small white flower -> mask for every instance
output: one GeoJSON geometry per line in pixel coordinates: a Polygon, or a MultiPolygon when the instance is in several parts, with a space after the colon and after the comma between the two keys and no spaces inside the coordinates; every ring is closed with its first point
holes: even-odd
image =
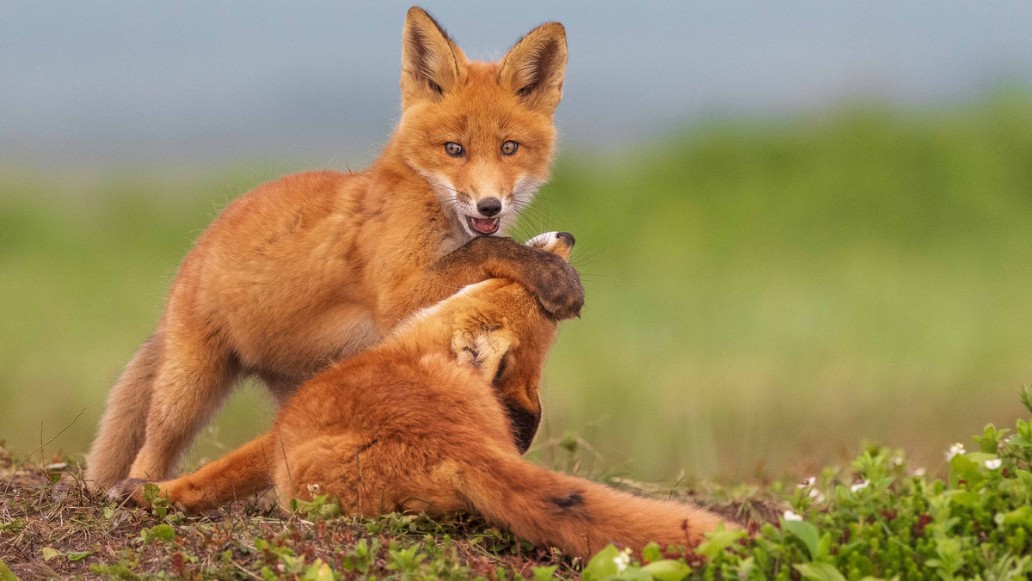
{"type": "Polygon", "coordinates": [[[946,460],[949,461],[953,459],[957,454],[962,455],[966,453],[964,446],[960,443],[955,443],[949,448],[945,454],[946,460]]]}
{"type": "Polygon", "coordinates": [[[630,549],[623,549],[625,550],[615,557],[614,558],[614,562],[617,568],[617,571],[620,572],[624,571],[630,564],[630,549]]]}
{"type": "Polygon", "coordinates": [[[903,465],[904,461],[903,457],[899,456],[894,456],[892,459],[892,464],[895,466],[899,466],[903,465]]]}
{"type": "Polygon", "coordinates": [[[1002,464],[1002,460],[998,458],[992,458],[994,459],[989,459],[984,462],[985,467],[990,470],[996,470],[1000,468],[1002,464]]]}
{"type": "Polygon", "coordinates": [[[871,483],[867,480],[858,483],[854,483],[851,487],[851,491],[855,493],[867,487],[871,483]]]}
{"type": "Polygon", "coordinates": [[[811,476],[798,485],[798,488],[806,488],[814,486],[817,477],[811,476]]]}
{"type": "Polygon", "coordinates": [[[816,502],[819,503],[823,502],[825,499],[824,495],[816,489],[809,489],[808,496],[816,502]]]}
{"type": "Polygon", "coordinates": [[[786,521],[802,521],[803,519],[802,515],[797,514],[791,510],[786,510],[783,514],[783,519],[786,521]]]}
{"type": "Polygon", "coordinates": [[[912,475],[917,477],[921,477],[925,476],[927,472],[925,468],[924,467],[920,467],[913,470],[912,475]]]}

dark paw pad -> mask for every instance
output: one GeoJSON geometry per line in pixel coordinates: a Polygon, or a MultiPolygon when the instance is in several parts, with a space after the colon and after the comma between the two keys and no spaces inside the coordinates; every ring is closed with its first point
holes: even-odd
{"type": "Polygon", "coordinates": [[[558,320],[562,320],[574,317],[579,317],[581,309],[584,303],[584,290],[578,275],[574,269],[564,262],[556,261],[549,265],[550,268],[538,270],[543,279],[538,285],[537,292],[540,303],[551,316],[558,320]]]}
{"type": "Polygon", "coordinates": [[[107,492],[107,497],[111,500],[120,502],[129,499],[137,500],[142,499],[143,488],[147,481],[135,478],[128,478],[110,488],[107,492]]]}

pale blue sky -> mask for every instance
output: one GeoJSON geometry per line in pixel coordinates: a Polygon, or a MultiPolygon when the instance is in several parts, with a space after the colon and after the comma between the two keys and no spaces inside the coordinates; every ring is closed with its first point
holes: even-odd
{"type": "MultiPolygon", "coordinates": [[[[8,0],[0,11],[0,164],[25,163],[46,167],[57,162],[87,167],[183,162],[204,163],[249,158],[307,160],[324,165],[359,165],[375,153],[396,119],[399,102],[397,84],[401,26],[408,2],[224,2],[205,0],[162,3],[133,1],[57,2],[8,0]]],[[[652,1],[647,3],[526,1],[498,3],[467,1],[423,3],[472,57],[496,58],[533,25],[557,19],[568,27],[570,55],[565,98],[558,117],[565,146],[621,146],[714,115],[760,115],[804,112],[862,99],[889,100],[918,105],[935,105],[975,98],[1001,83],[1032,86],[1032,2],[803,2],[652,1]]]]}

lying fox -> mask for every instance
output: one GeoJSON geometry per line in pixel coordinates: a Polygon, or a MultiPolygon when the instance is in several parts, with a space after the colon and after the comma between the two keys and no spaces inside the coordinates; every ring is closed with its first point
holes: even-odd
{"type": "MultiPolygon", "coordinates": [[[[548,313],[561,319],[579,313],[584,293],[575,271],[555,256],[501,237],[548,176],[555,145],[553,114],[561,98],[567,55],[564,28],[558,23],[543,24],[519,41],[498,63],[471,62],[426,12],[414,7],[407,14],[403,35],[401,87],[402,114],[396,131],[373,166],[360,173],[312,172],[289,176],[265,184],[232,203],[205,232],[181,264],[156,331],[140,348],[114,387],[88,458],[87,481],[97,488],[108,488],[127,477],[161,480],[172,476],[181,455],[242,375],[261,378],[281,405],[303,381],[334,362],[356,354],[380,341],[405,317],[454,293],[457,289],[495,276],[523,283],[548,313]]],[[[521,448],[527,448],[541,410],[535,396],[508,403],[521,409],[521,448]]],[[[308,389],[318,408],[324,399],[308,389]]]]}
{"type": "MultiPolygon", "coordinates": [[[[197,511],[273,487],[281,507],[288,508],[290,498],[310,500],[316,493],[337,496],[345,513],[372,516],[394,511],[421,511],[434,515],[458,511],[471,511],[535,544],[557,546],[569,555],[587,557],[611,542],[641,550],[651,540],[665,545],[694,543],[719,523],[721,517],[691,505],[637,497],[585,480],[547,470],[523,459],[499,396],[536,398],[540,370],[557,330],[557,322],[522,284],[495,277],[466,287],[450,297],[413,315],[379,345],[337,364],[308,381],[283,406],[271,431],[194,473],[158,484],[160,493],[184,510],[197,511]]],[[[549,233],[529,241],[566,259],[574,240],[564,233],[549,233]]],[[[128,480],[113,489],[113,496],[127,495],[145,505],[140,481],[128,480]]]]}

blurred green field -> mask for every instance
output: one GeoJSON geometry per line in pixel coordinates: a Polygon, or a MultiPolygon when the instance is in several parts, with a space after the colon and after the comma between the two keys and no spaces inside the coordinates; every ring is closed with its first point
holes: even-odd
{"type": "MultiPolygon", "coordinates": [[[[1032,97],[1004,95],[959,108],[921,112],[887,107],[849,107],[817,116],[769,121],[724,121],[687,128],[679,136],[608,154],[564,153],[549,184],[516,231],[519,238],[550,229],[571,230],[578,240],[574,261],[583,274],[588,300],[582,319],[566,323],[546,371],[544,423],[536,445],[544,461],[568,430],[580,435],[598,453],[592,468],[647,479],[674,479],[683,468],[690,476],[731,480],[807,474],[822,464],[850,457],[864,438],[902,448],[931,471],[942,469],[946,444],[980,431],[984,423],[1010,424],[1022,414],[1016,390],[1032,381],[1032,97]]],[[[80,180],[37,173],[0,172],[0,436],[15,450],[26,454],[66,428],[46,450],[86,451],[107,390],[136,347],[152,331],[177,262],[227,200],[288,168],[269,164],[243,170],[212,169],[211,174],[125,173],[80,180]]],[[[194,462],[247,439],[268,424],[271,408],[258,389],[237,394],[193,453],[194,462]]]]}

